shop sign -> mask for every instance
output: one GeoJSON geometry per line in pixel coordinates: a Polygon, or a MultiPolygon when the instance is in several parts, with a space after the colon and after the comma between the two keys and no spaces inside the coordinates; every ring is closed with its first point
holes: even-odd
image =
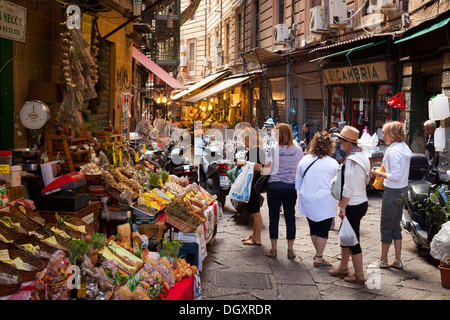
{"type": "Polygon", "coordinates": [[[349,66],[345,66],[337,68],[324,69],[323,73],[325,78],[325,83],[330,85],[337,84],[350,84],[357,83],[384,82],[388,80],[386,69],[386,62],[377,62],[375,63],[366,64],[358,65],[353,65],[353,69],[349,66]]]}
{"type": "Polygon", "coordinates": [[[27,8],[7,1],[0,1],[0,38],[2,38],[20,42],[25,43],[26,37],[26,26],[27,8]]]}

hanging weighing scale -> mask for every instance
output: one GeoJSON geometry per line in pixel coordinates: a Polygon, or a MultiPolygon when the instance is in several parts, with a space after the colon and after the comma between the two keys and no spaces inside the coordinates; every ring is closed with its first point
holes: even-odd
{"type": "Polygon", "coordinates": [[[25,102],[20,111],[20,119],[24,127],[32,131],[32,147],[36,148],[38,144],[36,137],[37,131],[46,125],[46,123],[50,120],[51,114],[49,107],[43,102],[39,100],[32,100],[25,102]]]}

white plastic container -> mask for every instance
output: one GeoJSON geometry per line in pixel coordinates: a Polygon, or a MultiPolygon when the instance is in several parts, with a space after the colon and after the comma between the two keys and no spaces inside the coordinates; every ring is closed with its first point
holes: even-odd
{"type": "Polygon", "coordinates": [[[450,117],[450,115],[449,98],[444,94],[439,94],[429,102],[429,115],[431,120],[441,120],[450,117]]]}
{"type": "Polygon", "coordinates": [[[445,128],[441,127],[437,127],[434,134],[434,139],[435,151],[440,152],[441,152],[444,150],[445,146],[445,128]]]}
{"type": "Polygon", "coordinates": [[[17,165],[11,167],[11,182],[10,180],[11,187],[17,187],[21,185],[21,175],[22,167],[17,165]]]}

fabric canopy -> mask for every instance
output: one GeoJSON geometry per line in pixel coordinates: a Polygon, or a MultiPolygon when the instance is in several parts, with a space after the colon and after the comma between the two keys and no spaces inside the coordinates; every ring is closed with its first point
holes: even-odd
{"type": "Polygon", "coordinates": [[[235,86],[236,86],[246,81],[250,78],[250,76],[246,76],[244,77],[227,79],[212,87],[194,96],[184,99],[181,101],[194,103],[212,96],[216,95],[225,91],[230,90],[235,86]]]}
{"type": "Polygon", "coordinates": [[[145,56],[140,50],[133,46],[133,51],[132,53],[133,57],[147,68],[151,72],[162,80],[168,85],[173,88],[178,89],[186,89],[186,87],[176,79],[174,78],[168,73],[158,65],[150,59],[145,56]]]}
{"type": "Polygon", "coordinates": [[[420,36],[425,35],[428,33],[443,27],[447,26],[450,20],[450,17],[448,17],[428,27],[414,33],[401,39],[394,42],[394,44],[396,44],[401,43],[420,36]]]}
{"type": "Polygon", "coordinates": [[[226,71],[221,71],[211,75],[199,81],[193,85],[189,87],[189,89],[183,91],[176,94],[172,97],[172,100],[179,100],[185,96],[193,93],[197,90],[202,89],[202,87],[206,87],[206,86],[211,84],[215,81],[226,76],[229,72],[228,70],[224,70],[226,71]]]}

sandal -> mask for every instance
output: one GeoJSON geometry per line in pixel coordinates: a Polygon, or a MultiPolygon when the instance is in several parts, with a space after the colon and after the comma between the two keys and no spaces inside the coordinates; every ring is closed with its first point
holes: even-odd
{"type": "Polygon", "coordinates": [[[243,242],[251,240],[253,237],[253,235],[251,235],[245,238],[242,238],[241,241],[243,242]]]}
{"type": "Polygon", "coordinates": [[[323,259],[322,256],[315,256],[315,259],[319,259],[323,260],[319,262],[314,261],[313,266],[314,264],[314,267],[328,266],[332,266],[332,264],[323,259]]]}
{"type": "Polygon", "coordinates": [[[244,245],[253,245],[260,246],[263,244],[261,243],[256,242],[256,240],[252,238],[248,240],[243,242],[244,245]]]}
{"type": "Polygon", "coordinates": [[[338,277],[340,278],[344,278],[349,276],[349,273],[348,268],[343,270],[338,269],[340,268],[336,268],[334,269],[328,271],[328,272],[330,276],[338,277]]]}
{"type": "Polygon", "coordinates": [[[287,257],[290,261],[291,260],[295,258],[296,256],[295,252],[293,251],[295,250],[288,250],[287,257]]]}
{"type": "Polygon", "coordinates": [[[371,268],[375,269],[377,268],[384,269],[388,269],[389,267],[389,266],[386,261],[379,260],[379,261],[374,262],[367,266],[367,268],[371,268]]]}
{"type": "Polygon", "coordinates": [[[271,249],[270,251],[266,253],[266,256],[270,258],[275,259],[277,255],[277,250],[271,249]]]}
{"type": "Polygon", "coordinates": [[[353,283],[364,285],[365,283],[364,274],[360,275],[353,274],[352,276],[346,277],[345,276],[344,281],[348,282],[353,283]]]}
{"type": "Polygon", "coordinates": [[[401,261],[396,261],[392,262],[390,265],[389,263],[389,267],[401,270],[403,270],[403,265],[401,261]]]}

